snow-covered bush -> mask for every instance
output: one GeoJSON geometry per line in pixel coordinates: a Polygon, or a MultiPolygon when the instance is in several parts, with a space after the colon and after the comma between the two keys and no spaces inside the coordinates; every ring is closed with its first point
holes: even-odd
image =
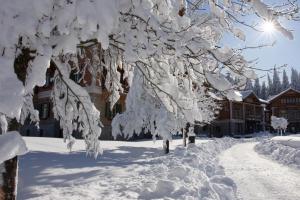
{"type": "MultiPolygon", "coordinates": [[[[254,13],[265,21],[272,21],[279,32],[292,39],[294,35],[279,24],[279,18],[283,17],[292,20],[297,18],[298,6],[291,2],[271,8],[259,0],[235,1],[194,0],[190,1],[178,0],[141,0],[96,0],[29,0],[25,1],[15,0],[0,0],[0,23],[1,27],[0,38],[0,115],[16,119],[22,123],[29,114],[31,119],[38,121],[37,112],[33,109],[32,100],[34,86],[44,86],[46,71],[51,61],[57,70],[53,95],[55,116],[60,122],[65,139],[69,141],[68,147],[73,145],[72,131],[81,131],[87,144],[88,153],[92,153],[96,156],[100,150],[98,138],[101,133],[100,113],[93,105],[84,88],[77,85],[69,78],[72,70],[91,73],[95,77],[100,77],[98,69],[105,71],[105,87],[109,91],[111,107],[116,103],[122,91],[120,70],[133,91],[138,88],[138,91],[129,92],[127,99],[126,112],[114,122],[114,133],[132,134],[132,130],[139,132],[144,125],[166,138],[170,138],[170,131],[174,129],[176,122],[209,122],[214,114],[214,94],[224,95],[231,99],[240,99],[234,92],[235,87],[243,85],[247,78],[256,78],[249,63],[242,56],[242,49],[235,49],[220,43],[224,33],[229,33],[244,41],[246,36],[241,29],[237,27],[241,24],[254,30],[258,28],[238,20],[242,16],[254,13]],[[78,68],[78,45],[96,43],[100,49],[94,57],[98,62],[90,62],[90,67],[78,68]],[[27,56],[22,76],[18,74],[16,58],[27,56]],[[233,75],[238,82],[237,86],[230,83],[223,74],[224,70],[233,75]],[[138,123],[135,127],[126,127],[127,116],[138,123]],[[155,101],[155,109],[150,105],[143,109],[143,117],[140,108],[142,101],[147,105],[155,101]],[[131,85],[137,82],[142,85],[138,86],[131,85]],[[139,81],[131,81],[135,79],[142,79],[139,81]],[[142,99],[133,100],[138,97],[142,99]]],[[[2,129],[5,129],[5,119],[1,117],[2,129]]]]}
{"type": "Polygon", "coordinates": [[[281,133],[282,136],[282,131],[285,131],[287,129],[288,123],[287,119],[286,119],[282,117],[271,116],[271,126],[276,130],[281,133]]]}

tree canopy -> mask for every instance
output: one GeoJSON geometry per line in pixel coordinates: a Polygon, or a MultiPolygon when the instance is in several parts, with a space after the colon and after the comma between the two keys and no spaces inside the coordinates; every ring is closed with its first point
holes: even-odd
{"type": "Polygon", "coordinates": [[[73,144],[72,131],[77,130],[81,132],[87,144],[87,152],[97,156],[101,150],[98,138],[101,133],[100,113],[93,104],[86,90],[70,79],[70,73],[75,69],[83,73],[89,72],[96,77],[99,71],[106,71],[105,87],[110,93],[109,99],[112,107],[117,101],[123,89],[120,83],[120,69],[122,69],[130,87],[126,102],[126,111],[113,121],[113,133],[129,135],[134,131],[138,133],[142,127],[149,129],[154,136],[158,134],[164,138],[170,138],[170,134],[182,126],[179,122],[209,122],[214,112],[213,103],[217,96],[225,96],[230,99],[240,99],[234,91],[235,87],[246,84],[247,78],[255,79],[253,65],[242,57],[242,49],[233,49],[230,44],[220,44],[225,32],[244,41],[246,36],[242,29],[246,27],[259,31],[259,27],[240,20],[243,16],[256,14],[256,18],[272,22],[277,30],[289,39],[293,39],[292,33],[280,24],[279,19],[283,17],[290,20],[298,19],[298,5],[293,1],[271,7],[259,0],[225,0],[221,1],[209,0],[143,0],[97,0],[30,0],[26,1],[12,0],[1,0],[0,15],[1,30],[0,35],[0,110],[2,125],[5,117],[15,118],[21,122],[30,114],[32,120],[39,120],[32,104],[33,87],[44,85],[46,71],[52,61],[56,68],[52,98],[54,102],[54,113],[63,130],[64,138],[69,141],[69,147],[73,144]],[[92,57],[97,63],[90,63],[90,67],[82,69],[78,67],[78,45],[90,43],[100,44],[100,51],[92,57]],[[26,74],[16,76],[14,65],[18,56],[23,56],[24,52],[29,52],[30,58],[25,65],[26,74]],[[237,81],[233,84],[226,79],[225,71],[231,74],[237,81]],[[126,119],[132,123],[125,123],[126,119]]]}

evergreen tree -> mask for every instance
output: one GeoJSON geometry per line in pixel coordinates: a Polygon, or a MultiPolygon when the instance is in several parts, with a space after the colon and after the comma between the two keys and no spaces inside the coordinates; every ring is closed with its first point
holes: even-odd
{"type": "Polygon", "coordinates": [[[274,67],[273,78],[273,86],[272,90],[273,89],[271,94],[274,95],[276,95],[281,92],[281,82],[277,71],[274,67]]]}
{"type": "Polygon", "coordinates": [[[263,81],[261,89],[261,92],[259,97],[266,100],[267,98],[267,90],[266,86],[265,81],[263,81]]]}
{"type": "Polygon", "coordinates": [[[253,90],[255,94],[259,97],[260,97],[261,89],[260,82],[259,84],[259,79],[257,79],[259,78],[255,79],[254,88],[253,90]]]}
{"type": "Polygon", "coordinates": [[[288,89],[290,84],[289,85],[289,80],[287,74],[286,75],[286,70],[283,71],[283,76],[282,81],[283,79],[282,84],[282,91],[288,89]]]}
{"type": "Polygon", "coordinates": [[[296,70],[292,68],[291,73],[291,87],[294,89],[298,89],[299,77],[297,70],[296,70]]]}
{"type": "Polygon", "coordinates": [[[269,73],[267,76],[268,82],[267,97],[268,97],[273,95],[273,91],[272,93],[273,89],[273,84],[271,79],[269,75],[269,73]]]}
{"type": "MultiPolygon", "coordinates": [[[[297,82],[296,81],[297,85],[297,88],[295,89],[300,90],[300,71],[298,75],[297,82]]],[[[297,70],[296,69],[296,71],[297,71],[297,70]]]]}
{"type": "Polygon", "coordinates": [[[244,90],[246,91],[247,90],[253,90],[253,86],[252,81],[251,79],[247,79],[244,90]]]}

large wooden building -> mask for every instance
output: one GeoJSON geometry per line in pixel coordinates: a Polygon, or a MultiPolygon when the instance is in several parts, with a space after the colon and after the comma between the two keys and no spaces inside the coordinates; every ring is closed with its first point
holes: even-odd
{"type": "Polygon", "coordinates": [[[242,98],[242,101],[235,101],[225,100],[221,101],[222,108],[217,118],[209,125],[204,128],[209,136],[220,137],[225,136],[244,137],[255,132],[263,131],[265,127],[265,117],[264,112],[267,102],[259,98],[255,95],[253,91],[241,91],[240,94],[242,98]]]}

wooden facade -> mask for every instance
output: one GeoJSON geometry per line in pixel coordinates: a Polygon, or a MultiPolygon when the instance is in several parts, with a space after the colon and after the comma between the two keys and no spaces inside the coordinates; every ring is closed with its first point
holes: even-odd
{"type": "Polygon", "coordinates": [[[222,108],[220,111],[219,115],[216,120],[215,120],[207,127],[209,136],[220,137],[228,135],[228,136],[241,137],[245,137],[252,134],[256,132],[263,131],[265,127],[265,117],[264,113],[266,102],[260,99],[251,91],[241,91],[242,101],[234,101],[224,100],[220,103],[222,104],[222,108]]]}
{"type": "Polygon", "coordinates": [[[300,133],[300,91],[295,90],[291,88],[288,89],[275,96],[270,99],[269,100],[269,105],[268,103],[266,114],[267,118],[267,122],[270,128],[271,121],[270,123],[270,120],[271,116],[273,115],[277,117],[283,117],[287,119],[289,124],[287,129],[286,132],[293,133],[300,133]]]}

